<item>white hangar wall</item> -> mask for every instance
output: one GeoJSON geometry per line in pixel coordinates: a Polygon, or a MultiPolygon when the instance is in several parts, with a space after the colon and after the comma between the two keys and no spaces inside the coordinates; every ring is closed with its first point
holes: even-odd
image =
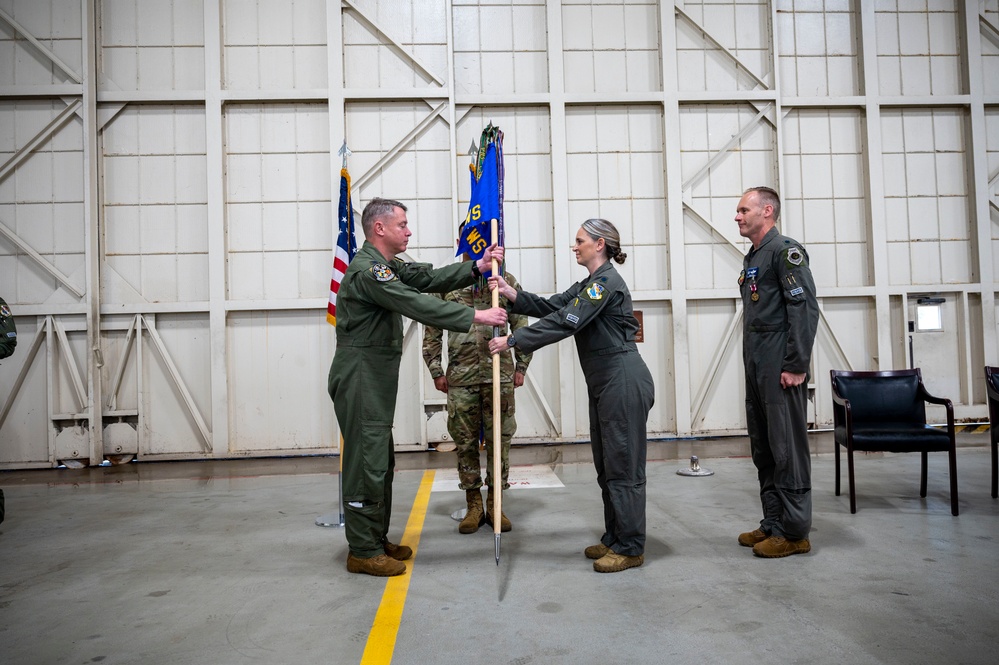
{"type": "MultiPolygon", "coordinates": [[[[356,209],[376,195],[407,201],[415,231],[409,255],[439,264],[452,260],[456,227],[468,204],[468,147],[490,120],[505,131],[508,268],[532,291],[559,292],[583,276],[567,247],[582,220],[599,215],[618,224],[629,259],[622,269],[644,321],[643,355],[653,371],[658,397],[648,425],[653,438],[744,431],[740,313],[736,280],[746,246],[732,219],[741,191],[756,184],[774,184],[783,194],[782,230],[806,243],[823,311],[812,366],[814,397],[810,419],[819,427],[832,421],[827,370],[921,367],[930,390],[953,399],[959,419],[985,419],[983,364],[999,364],[996,275],[999,265],[999,0],[749,0],[661,2],[633,0],[414,0],[0,0],[0,292],[16,312],[20,344],[0,368],[0,469],[111,461],[327,453],[338,448],[338,430],[325,389],[336,338],[324,315],[335,234],[341,144],[347,141],[356,209]],[[940,330],[908,332],[919,298],[940,298],[940,330]]],[[[587,439],[585,393],[571,340],[538,352],[518,399],[519,442],[587,439]]],[[[408,324],[394,437],[400,450],[420,450],[445,435],[443,403],[420,359],[422,326],[408,324]]]]}

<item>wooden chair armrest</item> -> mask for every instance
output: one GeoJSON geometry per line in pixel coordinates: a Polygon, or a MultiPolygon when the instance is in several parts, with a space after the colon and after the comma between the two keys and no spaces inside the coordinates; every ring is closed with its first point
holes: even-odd
{"type": "Polygon", "coordinates": [[[922,382],[919,382],[919,392],[918,396],[925,401],[930,403],[944,405],[951,404],[951,400],[946,398],[935,396],[929,393],[922,382]]]}
{"type": "Polygon", "coordinates": [[[834,425],[845,425],[848,435],[852,432],[853,426],[852,412],[850,400],[839,395],[833,386],[832,395],[834,406],[834,425]]]}
{"type": "Polygon", "coordinates": [[[920,396],[923,400],[929,403],[943,405],[945,406],[947,415],[947,423],[948,431],[953,438],[954,434],[954,412],[952,400],[932,395],[927,391],[924,385],[921,381],[919,385],[920,396]]]}

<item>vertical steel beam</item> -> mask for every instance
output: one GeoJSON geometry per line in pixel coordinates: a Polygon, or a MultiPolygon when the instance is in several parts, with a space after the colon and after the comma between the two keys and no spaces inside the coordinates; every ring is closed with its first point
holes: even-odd
{"type": "MultiPolygon", "coordinates": [[[[459,220],[463,218],[460,211],[458,157],[464,154],[457,136],[459,117],[455,104],[454,39],[453,10],[453,3],[449,0],[445,5],[445,20],[446,26],[445,41],[447,69],[446,75],[447,99],[447,110],[444,118],[448,122],[449,152],[449,165],[451,197],[451,220],[459,220]]],[[[432,100],[425,100],[428,105],[433,105],[432,100]]],[[[421,382],[422,389],[426,382],[421,382]]],[[[422,431],[426,432],[425,423],[422,431]]]]}
{"type": "MultiPolygon", "coordinates": [[[[785,114],[782,109],[781,94],[776,94],[774,101],[774,118],[773,125],[775,129],[774,144],[774,168],[775,186],[783,199],[785,193],[783,171],[783,121],[785,114]]],[[[770,3],[770,11],[768,18],[772,72],[771,82],[773,90],[781,91],[781,80],[777,31],[778,27],[778,20],[777,3],[770,3]]],[[[758,117],[764,116],[770,105],[764,105],[758,117]]],[[[800,238],[799,242],[804,242],[804,238],[800,238]]],[[[778,224],[784,229],[782,225],[778,219],[778,224]]]]}
{"type": "MultiPolygon", "coordinates": [[[[449,179],[451,194],[451,220],[463,219],[460,212],[458,157],[463,154],[457,136],[459,116],[455,103],[455,50],[453,10],[453,2],[449,0],[445,5],[445,23],[446,81],[441,83],[447,88],[447,102],[446,119],[448,126],[449,179]]],[[[429,448],[428,424],[429,418],[423,417],[418,419],[420,423],[420,441],[425,448],[429,448]]],[[[427,382],[422,380],[418,383],[419,403],[424,414],[427,402],[430,398],[427,394],[427,382]]],[[[424,329],[422,329],[418,344],[422,347],[424,329]]],[[[428,99],[427,104],[433,104],[428,99]]]]}
{"type": "Polygon", "coordinates": [[[98,120],[97,106],[98,50],[97,0],[82,0],[83,120],[83,153],[84,159],[83,178],[85,239],[87,353],[87,380],[89,396],[85,407],[89,422],[90,465],[99,465],[103,460],[103,400],[101,375],[103,366],[100,325],[101,288],[99,267],[101,260],[100,233],[100,206],[98,180],[98,120]]]}
{"type": "Polygon", "coordinates": [[[222,96],[223,27],[222,15],[222,0],[204,0],[204,38],[206,158],[208,237],[209,323],[211,401],[211,416],[209,452],[216,454],[229,452],[229,398],[227,378],[228,355],[226,341],[227,307],[226,270],[226,225],[224,191],[224,140],[222,96]]]}
{"type": "MultiPolygon", "coordinates": [[[[967,50],[965,64],[970,96],[970,132],[966,145],[970,152],[968,181],[971,188],[969,195],[970,218],[975,226],[970,230],[977,250],[978,279],[982,288],[981,294],[982,336],[984,354],[983,365],[996,366],[999,362],[999,341],[994,323],[996,319],[995,296],[996,292],[991,217],[989,208],[990,196],[988,165],[986,150],[988,129],[986,123],[984,97],[984,79],[981,44],[981,18],[979,13],[964,3],[959,3],[962,21],[961,40],[967,50]]],[[[984,376],[984,367],[972,367],[969,378],[984,376]]]]}
{"type": "Polygon", "coordinates": [[[669,259],[669,287],[672,293],[671,308],[673,347],[669,352],[673,360],[673,386],[661,386],[657,399],[665,402],[664,390],[672,389],[674,403],[676,432],[680,437],[692,433],[691,377],[687,302],[689,297],[686,282],[686,250],[683,196],[683,175],[681,165],[681,141],[677,47],[677,12],[662,3],[659,10],[660,53],[663,87],[663,150],[665,173],[664,185],[669,259]]]}
{"type": "MultiPolygon", "coordinates": [[[[330,165],[331,191],[330,211],[332,246],[329,263],[332,268],[339,231],[338,211],[339,197],[339,174],[342,163],[334,147],[347,141],[346,110],[344,71],[343,4],[341,0],[326,0],[326,9],[328,114],[330,149],[330,165]]],[[[333,416],[333,439],[330,443],[340,449],[340,433],[339,424],[333,416]]],[[[334,340],[334,348],[330,349],[330,359],[335,351],[335,335],[334,340]]],[[[325,318],[321,312],[317,316],[325,318]]]]}
{"type": "MultiPolygon", "coordinates": [[[[861,37],[862,78],[864,82],[865,116],[864,138],[867,149],[865,154],[868,183],[867,211],[870,225],[868,234],[869,256],[874,277],[876,318],[877,356],[871,360],[875,369],[891,369],[896,367],[892,352],[892,340],[888,264],[887,232],[884,203],[884,189],[881,116],[876,33],[876,13],[874,3],[860,2],[858,21],[861,37]]],[[[900,359],[900,366],[904,366],[904,359],[900,359]]]]}
{"type": "MultiPolygon", "coordinates": [[[[552,183],[552,207],[554,211],[569,209],[568,194],[566,115],[564,72],[562,6],[557,2],[546,2],[549,91],[552,183]]],[[[562,344],[557,346],[560,387],[560,428],[556,435],[564,439],[576,438],[576,408],[574,367],[575,355],[571,345],[562,344]]],[[[560,238],[567,244],[574,235],[573,222],[565,215],[554,216],[555,292],[562,291],[573,282],[568,261],[561,259],[558,251],[560,238]]]]}

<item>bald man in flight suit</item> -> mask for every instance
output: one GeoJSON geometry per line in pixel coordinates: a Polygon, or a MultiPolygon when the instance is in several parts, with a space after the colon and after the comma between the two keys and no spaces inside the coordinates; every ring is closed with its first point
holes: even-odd
{"type": "Polygon", "coordinates": [[[744,307],[743,355],[745,364],[747,424],[753,460],[757,468],[764,516],[758,529],[738,535],[738,544],[752,548],[756,556],[774,558],[810,552],[809,534],[812,516],[809,449],[806,424],[807,377],[819,313],[807,252],[796,240],[780,234],[775,225],[780,215],[780,199],[776,191],[768,187],[755,187],[746,191],[737,206],[736,220],[741,235],[752,242],[753,246],[744,259],[744,268],[738,279],[744,307]]]}

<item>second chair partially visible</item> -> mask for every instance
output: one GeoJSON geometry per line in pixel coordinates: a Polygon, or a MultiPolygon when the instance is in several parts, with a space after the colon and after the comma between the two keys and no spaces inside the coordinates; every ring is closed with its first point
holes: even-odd
{"type": "Polygon", "coordinates": [[[991,455],[992,474],[991,479],[991,496],[999,499],[999,460],[999,367],[985,366],[985,372],[990,425],[991,455]]]}
{"type": "Polygon", "coordinates": [[[840,496],[840,447],[846,448],[847,455],[851,513],[856,513],[856,501],[853,452],[857,451],[874,452],[921,452],[920,496],[925,498],[927,491],[927,453],[947,451],[949,456],[951,511],[955,517],[959,513],[956,461],[956,446],[953,407],[951,400],[930,395],[922,383],[920,369],[903,370],[873,371],[849,371],[831,370],[835,433],[835,494],[840,496]],[[926,402],[945,405],[947,414],[947,431],[929,426],[926,421],[925,406],[926,402]]]}

